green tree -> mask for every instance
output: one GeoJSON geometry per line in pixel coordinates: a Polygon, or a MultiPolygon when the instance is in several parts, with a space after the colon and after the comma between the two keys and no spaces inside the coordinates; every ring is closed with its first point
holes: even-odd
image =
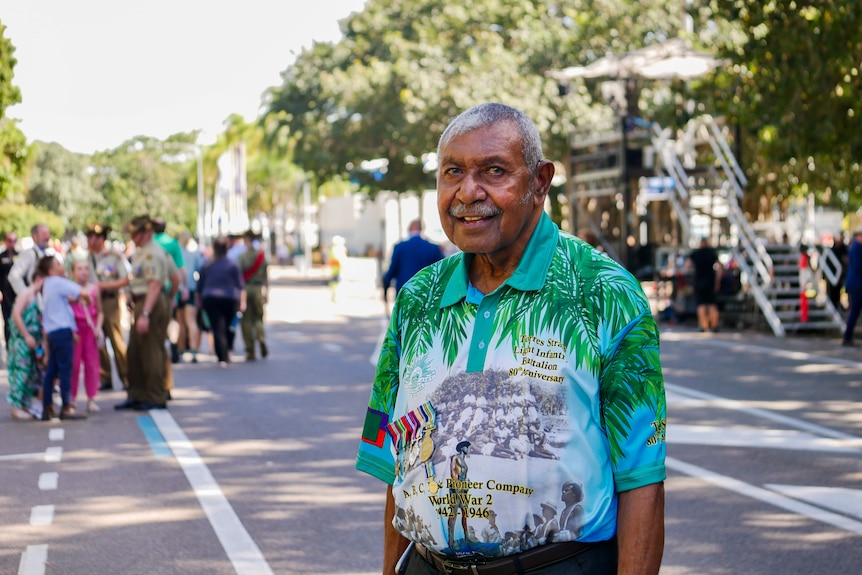
{"type": "Polygon", "coordinates": [[[739,0],[706,0],[695,5],[693,12],[702,26],[701,36],[713,44],[730,63],[701,97],[705,100],[712,99],[717,110],[744,128],[746,165],[755,193],[781,199],[815,192],[820,201],[848,210],[856,209],[862,201],[862,122],[862,78],[859,73],[862,60],[862,3],[839,0],[807,0],[792,2],[754,2],[739,0]]]}
{"type": "Polygon", "coordinates": [[[121,229],[122,225],[134,216],[144,213],[161,217],[180,229],[194,229],[197,215],[196,197],[187,190],[184,177],[187,173],[189,161],[176,161],[177,148],[167,143],[188,140],[186,136],[169,138],[164,142],[155,138],[139,136],[125,142],[117,148],[96,153],[90,161],[94,188],[104,197],[107,206],[104,220],[115,229],[121,229]]]}
{"type": "Polygon", "coordinates": [[[20,195],[23,189],[23,176],[29,152],[25,137],[17,125],[17,121],[6,116],[7,108],[22,101],[20,89],[13,84],[14,71],[17,61],[14,55],[15,49],[10,40],[5,37],[6,26],[0,20],[0,200],[20,195]]]}
{"type": "Polygon", "coordinates": [[[681,20],[679,1],[662,0],[645,7],[631,0],[581,0],[576,2],[501,0],[483,0],[465,5],[433,0],[370,0],[364,10],[343,22],[344,39],[337,44],[318,44],[302,53],[283,75],[283,85],[269,91],[267,126],[268,143],[290,137],[296,142],[295,159],[320,182],[341,173],[371,193],[381,190],[420,191],[434,186],[434,175],[423,170],[423,155],[435,151],[438,137],[452,116],[482,101],[498,101],[519,107],[534,119],[544,135],[547,157],[563,162],[571,125],[591,121],[607,111],[604,106],[595,107],[591,91],[579,85],[572,98],[561,95],[555,82],[546,76],[546,71],[590,62],[610,51],[620,53],[675,34],[681,20]],[[385,159],[385,172],[374,176],[361,170],[363,160],[385,159]]]}
{"type": "Polygon", "coordinates": [[[34,161],[28,182],[29,191],[28,195],[29,203],[60,215],[67,228],[80,230],[104,212],[107,206],[104,199],[94,190],[89,172],[89,157],[84,155],[71,152],[56,143],[37,143],[34,161]]]}
{"type": "Polygon", "coordinates": [[[52,237],[62,237],[66,231],[65,223],[57,214],[28,204],[12,204],[6,203],[0,211],[0,233],[15,232],[19,238],[30,237],[30,229],[37,224],[46,224],[51,232],[52,237]]]}

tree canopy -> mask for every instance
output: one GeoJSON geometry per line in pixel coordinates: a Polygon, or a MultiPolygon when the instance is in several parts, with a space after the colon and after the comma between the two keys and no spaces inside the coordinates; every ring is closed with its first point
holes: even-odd
{"type": "Polygon", "coordinates": [[[562,97],[555,82],[544,74],[549,70],[592,61],[610,51],[621,53],[655,39],[674,35],[681,21],[677,2],[661,0],[644,9],[639,2],[624,0],[581,0],[576,2],[501,0],[487,0],[467,5],[431,0],[406,1],[370,0],[363,11],[342,22],[344,37],[338,44],[317,44],[302,53],[284,73],[282,86],[270,89],[268,107],[268,142],[288,132],[296,143],[295,160],[321,180],[341,173],[372,193],[379,190],[416,191],[434,186],[433,175],[423,170],[423,155],[436,150],[437,140],[450,119],[468,107],[486,101],[498,101],[519,107],[531,116],[545,135],[546,156],[560,161],[566,156],[565,144],[569,127],[607,112],[596,108],[589,92],[583,89],[580,99],[562,97]],[[363,162],[383,159],[371,168],[363,169],[363,162]]]}
{"type": "Polygon", "coordinates": [[[21,94],[19,88],[13,84],[14,71],[17,61],[14,55],[15,49],[10,40],[5,37],[6,26],[0,20],[0,200],[22,192],[24,186],[22,179],[29,153],[26,138],[17,125],[16,121],[7,117],[6,113],[8,108],[13,105],[21,102],[21,94]]]}
{"type": "MultiPolygon", "coordinates": [[[[249,123],[239,116],[229,116],[217,142],[202,152],[205,189],[211,193],[217,177],[216,160],[231,145],[242,141],[246,148],[250,214],[272,214],[280,206],[293,206],[303,182],[310,177],[313,194],[326,189],[343,191],[349,185],[373,195],[380,191],[415,192],[434,187],[434,156],[438,138],[451,117],[482,101],[498,101],[518,107],[534,119],[543,136],[546,156],[564,173],[568,139],[573,128],[600,124],[614,118],[614,112],[603,100],[600,80],[575,81],[564,92],[547,72],[577,65],[587,65],[608,54],[618,55],[681,35],[729,63],[700,81],[645,81],[638,114],[649,120],[679,124],[687,118],[686,101],[693,100],[698,111],[726,116],[744,133],[742,163],[749,175],[749,196],[780,200],[815,192],[820,201],[851,212],[862,202],[860,100],[862,53],[862,3],[837,1],[753,2],[746,0],[657,0],[647,3],[634,0],[479,0],[468,5],[434,0],[369,0],[363,10],[341,21],[343,37],[336,43],[317,43],[302,51],[282,73],[282,83],[267,90],[263,116],[249,123]]],[[[99,218],[117,229],[128,218],[145,211],[165,217],[178,229],[195,229],[197,213],[196,133],[177,134],[163,140],[142,135],[89,157],[72,154],[55,145],[31,146],[5,110],[23,97],[14,83],[15,51],[0,25],[0,199],[58,213],[70,231],[99,218]]]]}
{"type": "Polygon", "coordinates": [[[783,198],[815,192],[821,202],[849,210],[857,209],[862,201],[862,89],[862,3],[839,0],[780,2],[753,2],[741,0],[709,0],[692,10],[702,27],[704,40],[732,64],[718,75],[712,94],[702,94],[720,114],[726,114],[742,126],[747,134],[748,169],[758,192],[783,198]]]}

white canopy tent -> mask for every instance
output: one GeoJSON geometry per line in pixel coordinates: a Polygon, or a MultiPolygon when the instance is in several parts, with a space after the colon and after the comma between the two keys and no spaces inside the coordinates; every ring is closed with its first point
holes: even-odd
{"type": "Polygon", "coordinates": [[[666,79],[680,78],[685,79],[697,77],[712,71],[722,63],[710,54],[694,50],[681,38],[675,38],[667,41],[630,52],[621,56],[609,55],[599,59],[587,66],[576,66],[549,72],[548,76],[561,81],[567,81],[576,78],[596,78],[619,79],[635,78],[666,79]]]}

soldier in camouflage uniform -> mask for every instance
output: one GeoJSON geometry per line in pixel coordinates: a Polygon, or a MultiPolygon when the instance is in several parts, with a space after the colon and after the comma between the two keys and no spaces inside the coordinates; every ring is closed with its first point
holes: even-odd
{"type": "Polygon", "coordinates": [[[150,410],[166,408],[165,385],[167,354],[164,343],[167,336],[167,328],[171,312],[171,301],[180,283],[178,270],[164,249],[153,240],[153,223],[149,215],[135,217],[125,228],[137,247],[131,260],[132,272],[129,287],[134,308],[134,325],[131,330],[128,352],[129,384],[127,400],[114,406],[118,409],[150,410]],[[165,294],[164,289],[169,280],[173,286],[171,294],[165,294]]]}
{"type": "MultiPolygon", "coordinates": [[[[109,340],[113,351],[118,375],[124,389],[128,389],[127,347],[121,324],[122,312],[121,301],[121,291],[129,285],[130,266],[124,256],[106,244],[106,239],[111,230],[105,224],[93,224],[87,228],[88,250],[91,278],[98,285],[101,295],[104,318],[102,327],[106,340],[109,340]]],[[[100,349],[101,368],[100,373],[101,390],[113,390],[112,372],[108,350],[106,345],[100,349]]]]}
{"type": "Polygon", "coordinates": [[[255,342],[259,343],[261,357],[267,357],[268,353],[264,327],[264,307],[267,302],[268,292],[268,278],[267,261],[264,249],[262,245],[255,246],[255,235],[250,229],[245,233],[244,238],[247,249],[239,256],[238,263],[245,282],[246,300],[246,307],[241,319],[241,328],[246,351],[246,359],[253,362],[256,358],[255,342]]]}

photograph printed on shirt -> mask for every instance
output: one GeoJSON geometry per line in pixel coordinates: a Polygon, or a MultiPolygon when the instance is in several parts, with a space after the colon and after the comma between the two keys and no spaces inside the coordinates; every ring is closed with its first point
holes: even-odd
{"type": "MultiPolygon", "coordinates": [[[[545,543],[574,540],[580,536],[584,517],[583,479],[562,475],[560,461],[570,434],[566,392],[546,365],[530,367],[530,372],[544,368],[542,378],[524,376],[516,369],[454,374],[436,387],[428,400],[388,426],[395,450],[396,481],[394,487],[396,503],[395,527],[411,539],[428,547],[454,555],[481,555],[493,557],[517,553],[545,543]],[[529,467],[522,464],[530,458],[529,467]]],[[[570,457],[571,469],[584,468],[570,457]]]]}

